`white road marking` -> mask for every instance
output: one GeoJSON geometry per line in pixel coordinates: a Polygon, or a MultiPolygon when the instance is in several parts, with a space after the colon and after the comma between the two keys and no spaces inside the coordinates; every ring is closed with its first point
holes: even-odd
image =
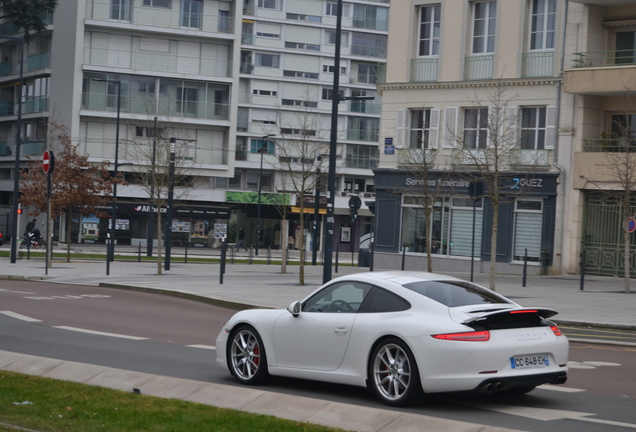
{"type": "Polygon", "coordinates": [[[62,329],[66,330],[79,332],[92,334],[105,336],[122,338],[126,339],[135,340],[146,340],[149,338],[133,336],[117,334],[110,333],[77,328],[65,326],[54,326],[54,328],[62,329]]]}
{"type": "Polygon", "coordinates": [[[584,361],[583,363],[588,365],[595,366],[622,366],[621,364],[617,363],[608,362],[592,361],[584,361]]]}
{"type": "Polygon", "coordinates": [[[587,391],[583,389],[569,388],[570,387],[557,386],[548,384],[544,384],[544,385],[539,386],[536,388],[547,390],[563,392],[570,393],[578,392],[582,392],[587,391]]]}
{"type": "Polygon", "coordinates": [[[216,348],[215,346],[203,345],[187,345],[187,347],[197,348],[206,349],[215,350],[216,348]]]}
{"type": "MultiPolygon", "coordinates": [[[[56,296],[29,296],[23,297],[27,299],[42,300],[68,299],[73,299],[96,298],[107,298],[111,297],[110,295],[92,294],[85,294],[77,296],[72,295],[56,296]]],[[[24,293],[27,294],[35,294],[33,293],[24,293]]]]}
{"type": "Polygon", "coordinates": [[[481,403],[463,403],[466,405],[511,415],[513,415],[530,418],[537,420],[548,421],[569,419],[624,427],[636,429],[636,424],[624,423],[588,417],[598,415],[594,413],[590,413],[548,409],[532,407],[496,405],[481,403]]]}
{"type": "Polygon", "coordinates": [[[29,322],[41,322],[41,320],[40,320],[22,315],[14,312],[8,311],[0,311],[1,314],[18,319],[29,322]]]}
{"type": "Polygon", "coordinates": [[[579,362],[569,361],[567,363],[568,368],[575,369],[595,369],[596,367],[594,366],[579,362]]]}
{"type": "Polygon", "coordinates": [[[12,291],[6,290],[9,292],[23,294],[35,294],[37,293],[29,292],[24,292],[16,291],[12,291]]]}

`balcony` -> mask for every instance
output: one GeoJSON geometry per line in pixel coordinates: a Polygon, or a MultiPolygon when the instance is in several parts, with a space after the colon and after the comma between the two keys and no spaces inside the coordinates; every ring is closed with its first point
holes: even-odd
{"type": "Polygon", "coordinates": [[[451,156],[451,164],[455,166],[472,166],[483,165],[488,164],[490,160],[488,150],[484,149],[453,149],[451,156]]]}
{"type": "Polygon", "coordinates": [[[574,158],[571,178],[575,189],[592,188],[597,189],[610,188],[614,188],[623,182],[620,178],[626,174],[625,168],[636,166],[636,143],[632,145],[615,146],[611,145],[606,146],[602,141],[609,141],[607,140],[585,140],[584,152],[574,152],[574,158]]]}
{"type": "Polygon", "coordinates": [[[167,55],[163,53],[152,53],[141,51],[123,51],[95,48],[85,48],[84,55],[84,63],[92,66],[109,67],[172,73],[184,73],[220,77],[230,77],[232,73],[232,62],[215,59],[209,59],[198,56],[194,57],[171,55],[167,55]]]}
{"type": "Polygon", "coordinates": [[[244,45],[254,45],[255,36],[251,33],[243,33],[241,37],[241,44],[244,45]]]}
{"type": "Polygon", "coordinates": [[[494,55],[477,55],[475,56],[471,56],[465,57],[465,80],[474,80],[491,79],[493,75],[494,55]]]}
{"type": "Polygon", "coordinates": [[[598,94],[611,95],[623,94],[627,91],[634,91],[634,88],[628,88],[636,72],[636,52],[632,50],[612,50],[614,51],[590,52],[584,52],[574,53],[573,67],[564,71],[564,91],[568,93],[587,94],[598,94]]]}
{"type": "Polygon", "coordinates": [[[348,105],[347,110],[351,112],[359,113],[372,114],[380,114],[382,109],[382,104],[378,102],[373,102],[361,100],[357,101],[353,99],[352,101],[348,101],[348,105]]]}
{"type": "Polygon", "coordinates": [[[140,6],[140,7],[123,6],[117,7],[112,5],[110,0],[86,0],[86,19],[111,23],[116,22],[136,25],[157,27],[161,28],[224,33],[234,33],[233,16],[225,15],[194,13],[184,13],[178,10],[140,6]]]}
{"type": "Polygon", "coordinates": [[[20,153],[23,155],[41,155],[46,149],[46,140],[23,140],[20,145],[20,153]]]}
{"type": "Polygon", "coordinates": [[[23,112],[26,114],[32,113],[36,113],[48,111],[49,103],[49,96],[41,96],[39,97],[35,97],[27,98],[23,103],[23,112]]]}
{"type": "Polygon", "coordinates": [[[428,167],[432,168],[432,166],[435,160],[435,150],[429,149],[415,149],[407,148],[405,149],[398,149],[397,152],[398,165],[417,165],[423,168],[428,167]]]}
{"type": "Polygon", "coordinates": [[[554,52],[530,52],[528,53],[524,53],[522,57],[522,77],[546,77],[553,76],[553,64],[554,52]]]}
{"type": "Polygon", "coordinates": [[[361,17],[353,17],[352,22],[352,26],[355,28],[368,29],[382,31],[387,31],[388,27],[388,20],[384,19],[380,20],[381,19],[376,19],[361,17]]]}
{"type": "Polygon", "coordinates": [[[351,45],[351,54],[354,55],[373,57],[380,58],[386,58],[386,54],[387,48],[385,47],[377,47],[358,45],[351,45]]]}
{"type": "Polygon", "coordinates": [[[411,67],[410,82],[430,82],[437,81],[438,61],[438,57],[433,57],[429,58],[419,58],[411,60],[411,67]]]}
{"type": "Polygon", "coordinates": [[[43,53],[37,55],[29,56],[27,60],[27,66],[26,71],[30,71],[42,69],[50,67],[50,53],[43,53]]]}
{"type": "Polygon", "coordinates": [[[240,65],[240,73],[243,74],[252,74],[254,69],[254,64],[252,63],[247,63],[241,62],[240,65]]]}
{"type": "Polygon", "coordinates": [[[535,150],[531,149],[515,149],[510,151],[510,165],[516,167],[550,168],[550,156],[551,152],[550,150],[540,149],[535,150]]]}
{"type": "Polygon", "coordinates": [[[0,142],[0,157],[5,156],[10,156],[12,155],[11,144],[6,142],[0,142]]]}
{"type": "Polygon", "coordinates": [[[380,159],[376,156],[361,156],[347,155],[345,158],[345,168],[364,169],[373,169],[377,168],[380,159]]]}
{"type": "Polygon", "coordinates": [[[366,141],[373,142],[378,142],[379,138],[379,131],[375,130],[347,129],[347,139],[350,140],[366,141]]]}
{"type": "Polygon", "coordinates": [[[619,138],[607,138],[605,139],[588,139],[584,141],[584,146],[583,148],[585,152],[600,153],[598,152],[613,153],[623,153],[630,152],[628,153],[636,152],[636,141],[619,138]]]}
{"type": "Polygon", "coordinates": [[[3,101],[5,102],[0,102],[0,116],[7,116],[14,115],[14,107],[15,105],[13,101],[3,101]]]}

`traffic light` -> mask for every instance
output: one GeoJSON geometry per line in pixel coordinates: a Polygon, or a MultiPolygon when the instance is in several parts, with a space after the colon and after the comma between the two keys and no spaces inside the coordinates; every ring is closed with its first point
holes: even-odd
{"type": "Polygon", "coordinates": [[[355,209],[351,209],[350,214],[351,219],[353,220],[357,218],[357,210],[355,209]]]}
{"type": "Polygon", "coordinates": [[[17,214],[20,215],[23,213],[23,210],[20,208],[17,209],[17,214]]]}

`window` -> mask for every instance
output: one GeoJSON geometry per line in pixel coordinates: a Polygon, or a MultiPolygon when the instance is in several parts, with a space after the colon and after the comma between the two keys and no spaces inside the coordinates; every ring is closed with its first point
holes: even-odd
{"type": "Polygon", "coordinates": [[[527,250],[528,261],[538,262],[540,260],[542,224],[542,200],[516,200],[515,205],[514,246],[514,253],[513,260],[523,261],[527,250]]]}
{"type": "Polygon", "coordinates": [[[264,149],[263,153],[270,154],[275,154],[275,142],[271,141],[260,140],[252,139],[250,145],[250,153],[260,153],[260,149],[264,149]]]}
{"type": "Polygon", "coordinates": [[[411,307],[410,303],[404,299],[386,290],[374,286],[366,298],[362,306],[358,312],[361,313],[378,313],[395,312],[407,310],[411,307]]]}
{"type": "Polygon", "coordinates": [[[345,178],[344,183],[344,191],[349,192],[364,192],[365,188],[365,181],[364,179],[354,178],[345,178]]]}
{"type": "Polygon", "coordinates": [[[484,149],[487,147],[488,131],[488,108],[478,108],[474,109],[465,109],[464,114],[464,129],[463,144],[465,149],[484,149]]]}
{"type": "Polygon", "coordinates": [[[196,114],[197,110],[198,100],[198,88],[177,87],[177,111],[183,114],[196,114]]]}
{"type": "MultiPolygon", "coordinates": [[[[333,65],[323,65],[323,72],[332,73],[334,73],[335,69],[335,66],[333,65]]],[[[340,74],[346,74],[346,67],[340,67],[340,74]]]]}
{"type": "Polygon", "coordinates": [[[143,5],[146,6],[169,8],[170,8],[170,0],[143,0],[143,5]]]}
{"type": "Polygon", "coordinates": [[[615,64],[636,64],[636,31],[624,31],[616,33],[616,43],[615,64]]]}
{"type": "Polygon", "coordinates": [[[533,0],[532,5],[532,16],[530,42],[530,50],[547,50],[554,49],[555,39],[556,9],[557,0],[533,0]]]}
{"type": "MultiPolygon", "coordinates": [[[[331,45],[335,45],[336,41],[336,31],[327,30],[326,33],[326,43],[331,45]]],[[[348,40],[349,36],[348,32],[341,32],[341,38],[340,43],[341,41],[341,47],[345,47],[348,46],[348,40]]]]}
{"type": "Polygon", "coordinates": [[[377,65],[358,64],[358,83],[362,83],[375,84],[376,82],[376,75],[377,65]]]}
{"type": "Polygon", "coordinates": [[[320,313],[356,313],[371,290],[372,286],[366,284],[354,282],[340,282],[328,286],[311,297],[304,303],[302,308],[303,312],[320,313]]]}
{"type": "Polygon", "coordinates": [[[421,7],[419,37],[419,47],[418,56],[434,56],[439,55],[440,32],[441,14],[441,5],[421,7]]]}
{"type": "Polygon", "coordinates": [[[317,107],[317,102],[310,101],[296,100],[286,99],[282,99],[282,105],[287,106],[301,106],[315,108],[317,107]]]}
{"type": "Polygon", "coordinates": [[[278,55],[269,54],[261,53],[257,53],[255,57],[256,57],[256,66],[262,67],[266,67],[279,68],[279,62],[280,56],[278,55]]]}
{"type": "Polygon", "coordinates": [[[314,51],[320,51],[320,46],[321,45],[290,42],[285,42],[285,48],[297,49],[301,50],[314,51]]]}
{"type": "Polygon", "coordinates": [[[271,38],[276,39],[280,39],[280,34],[270,33],[261,32],[257,32],[256,35],[258,37],[271,38]]]}
{"type": "Polygon", "coordinates": [[[258,173],[254,172],[248,172],[246,175],[246,189],[249,190],[254,190],[258,189],[258,173]]]}
{"type": "Polygon", "coordinates": [[[353,9],[353,27],[376,30],[387,30],[388,16],[388,8],[368,5],[354,4],[353,9]]]}
{"type": "Polygon", "coordinates": [[[475,285],[469,282],[459,281],[420,281],[406,284],[402,286],[440,303],[448,307],[455,307],[475,305],[508,303],[509,302],[486,289],[475,285]]]}
{"type": "Polygon", "coordinates": [[[304,78],[309,79],[318,79],[320,74],[316,73],[304,72],[296,71],[284,70],[283,72],[283,76],[288,77],[304,78]]]}
{"type": "Polygon", "coordinates": [[[431,113],[431,109],[424,109],[420,110],[410,110],[410,116],[409,147],[413,149],[425,149],[429,148],[430,119],[431,113]]]}
{"type": "MultiPolygon", "coordinates": [[[[330,16],[336,17],[337,15],[337,3],[327,3],[326,6],[326,11],[325,15],[330,16]]],[[[342,17],[347,17],[349,16],[350,4],[347,4],[343,3],[342,6],[342,17]]]]}
{"type": "Polygon", "coordinates": [[[286,19],[313,22],[321,23],[321,17],[317,16],[301,14],[287,13],[286,15],[286,19]]]}
{"type": "Polygon", "coordinates": [[[254,89],[253,92],[254,95],[267,96],[277,96],[277,91],[271,90],[262,90],[254,89]]]}
{"type": "Polygon", "coordinates": [[[352,33],[351,54],[382,58],[386,58],[387,39],[387,35],[382,35],[366,33],[352,33]]]}
{"type": "Polygon", "coordinates": [[[230,18],[229,11],[220,10],[218,18],[219,18],[218,30],[224,32],[229,32],[230,30],[230,18]]]}
{"type": "Polygon", "coordinates": [[[217,177],[213,180],[215,180],[215,186],[213,186],[217,189],[227,189],[228,187],[228,178],[224,177],[217,177]]]}
{"type": "Polygon", "coordinates": [[[185,27],[196,28],[200,28],[201,24],[201,0],[181,0],[181,26],[185,27]]]}
{"type": "Polygon", "coordinates": [[[231,189],[241,189],[242,185],[241,178],[241,172],[235,172],[235,173],[234,177],[229,179],[229,182],[228,187],[231,189]]]}
{"type": "MultiPolygon", "coordinates": [[[[322,100],[333,100],[333,88],[323,88],[322,91],[322,100]]],[[[343,97],[344,95],[344,91],[340,89],[339,90],[339,94],[338,92],[339,97],[343,97]]]]}
{"type": "Polygon", "coordinates": [[[371,141],[378,141],[379,135],[379,119],[363,117],[348,117],[348,139],[354,140],[371,141]]]}
{"type": "MultiPolygon", "coordinates": [[[[611,115],[611,133],[612,137],[617,139],[622,138],[628,139],[632,141],[632,145],[636,144],[636,114],[629,114],[627,115],[624,114],[620,115],[611,115]]],[[[619,143],[615,143],[614,146],[620,145],[619,143]]]]}
{"type": "Polygon", "coordinates": [[[276,0],[258,0],[258,7],[268,9],[277,9],[276,0]]]}
{"type": "Polygon", "coordinates": [[[316,136],[316,131],[314,130],[301,129],[289,128],[281,128],[281,134],[286,135],[293,135],[312,136],[316,136]]]}
{"type": "Polygon", "coordinates": [[[524,107],[522,110],[522,126],[521,149],[544,149],[545,145],[546,131],[546,107],[540,107],[534,108],[524,107]]]}
{"type": "Polygon", "coordinates": [[[114,20],[130,21],[130,0],[111,0],[111,11],[110,18],[114,20]]]}
{"type": "Polygon", "coordinates": [[[474,3],[473,28],[473,46],[472,50],[473,54],[479,54],[494,53],[495,41],[496,17],[496,1],[490,1],[486,2],[478,2],[474,3]]]}
{"type": "MultiPolygon", "coordinates": [[[[136,136],[139,137],[146,137],[150,138],[154,137],[155,133],[155,129],[151,127],[144,127],[136,126],[136,136]]],[[[157,137],[162,138],[164,137],[164,128],[158,128],[157,131],[157,137]]]]}

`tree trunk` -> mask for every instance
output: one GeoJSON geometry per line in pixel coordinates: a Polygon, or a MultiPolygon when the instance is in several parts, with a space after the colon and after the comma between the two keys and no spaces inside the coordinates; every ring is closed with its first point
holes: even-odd
{"type": "Polygon", "coordinates": [[[72,226],[72,209],[69,209],[67,213],[67,246],[66,263],[70,263],[71,248],[72,232],[71,234],[72,226]]]}
{"type": "Polygon", "coordinates": [[[157,258],[157,275],[162,275],[162,221],[161,214],[159,211],[157,214],[157,237],[158,241],[157,258]]]}
{"type": "Polygon", "coordinates": [[[287,259],[287,255],[288,235],[289,237],[288,228],[288,220],[283,218],[280,233],[280,239],[281,255],[282,259],[281,264],[281,274],[286,274],[287,259]]]}
{"type": "MultiPolygon", "coordinates": [[[[624,285],[625,293],[630,293],[630,242],[629,233],[626,226],[624,232],[624,285]]],[[[627,218],[626,223],[630,222],[627,218]]]]}
{"type": "Polygon", "coordinates": [[[499,202],[493,202],[493,218],[491,239],[490,258],[490,288],[492,291],[496,291],[496,258],[497,242],[498,224],[498,220],[499,202]]]}

